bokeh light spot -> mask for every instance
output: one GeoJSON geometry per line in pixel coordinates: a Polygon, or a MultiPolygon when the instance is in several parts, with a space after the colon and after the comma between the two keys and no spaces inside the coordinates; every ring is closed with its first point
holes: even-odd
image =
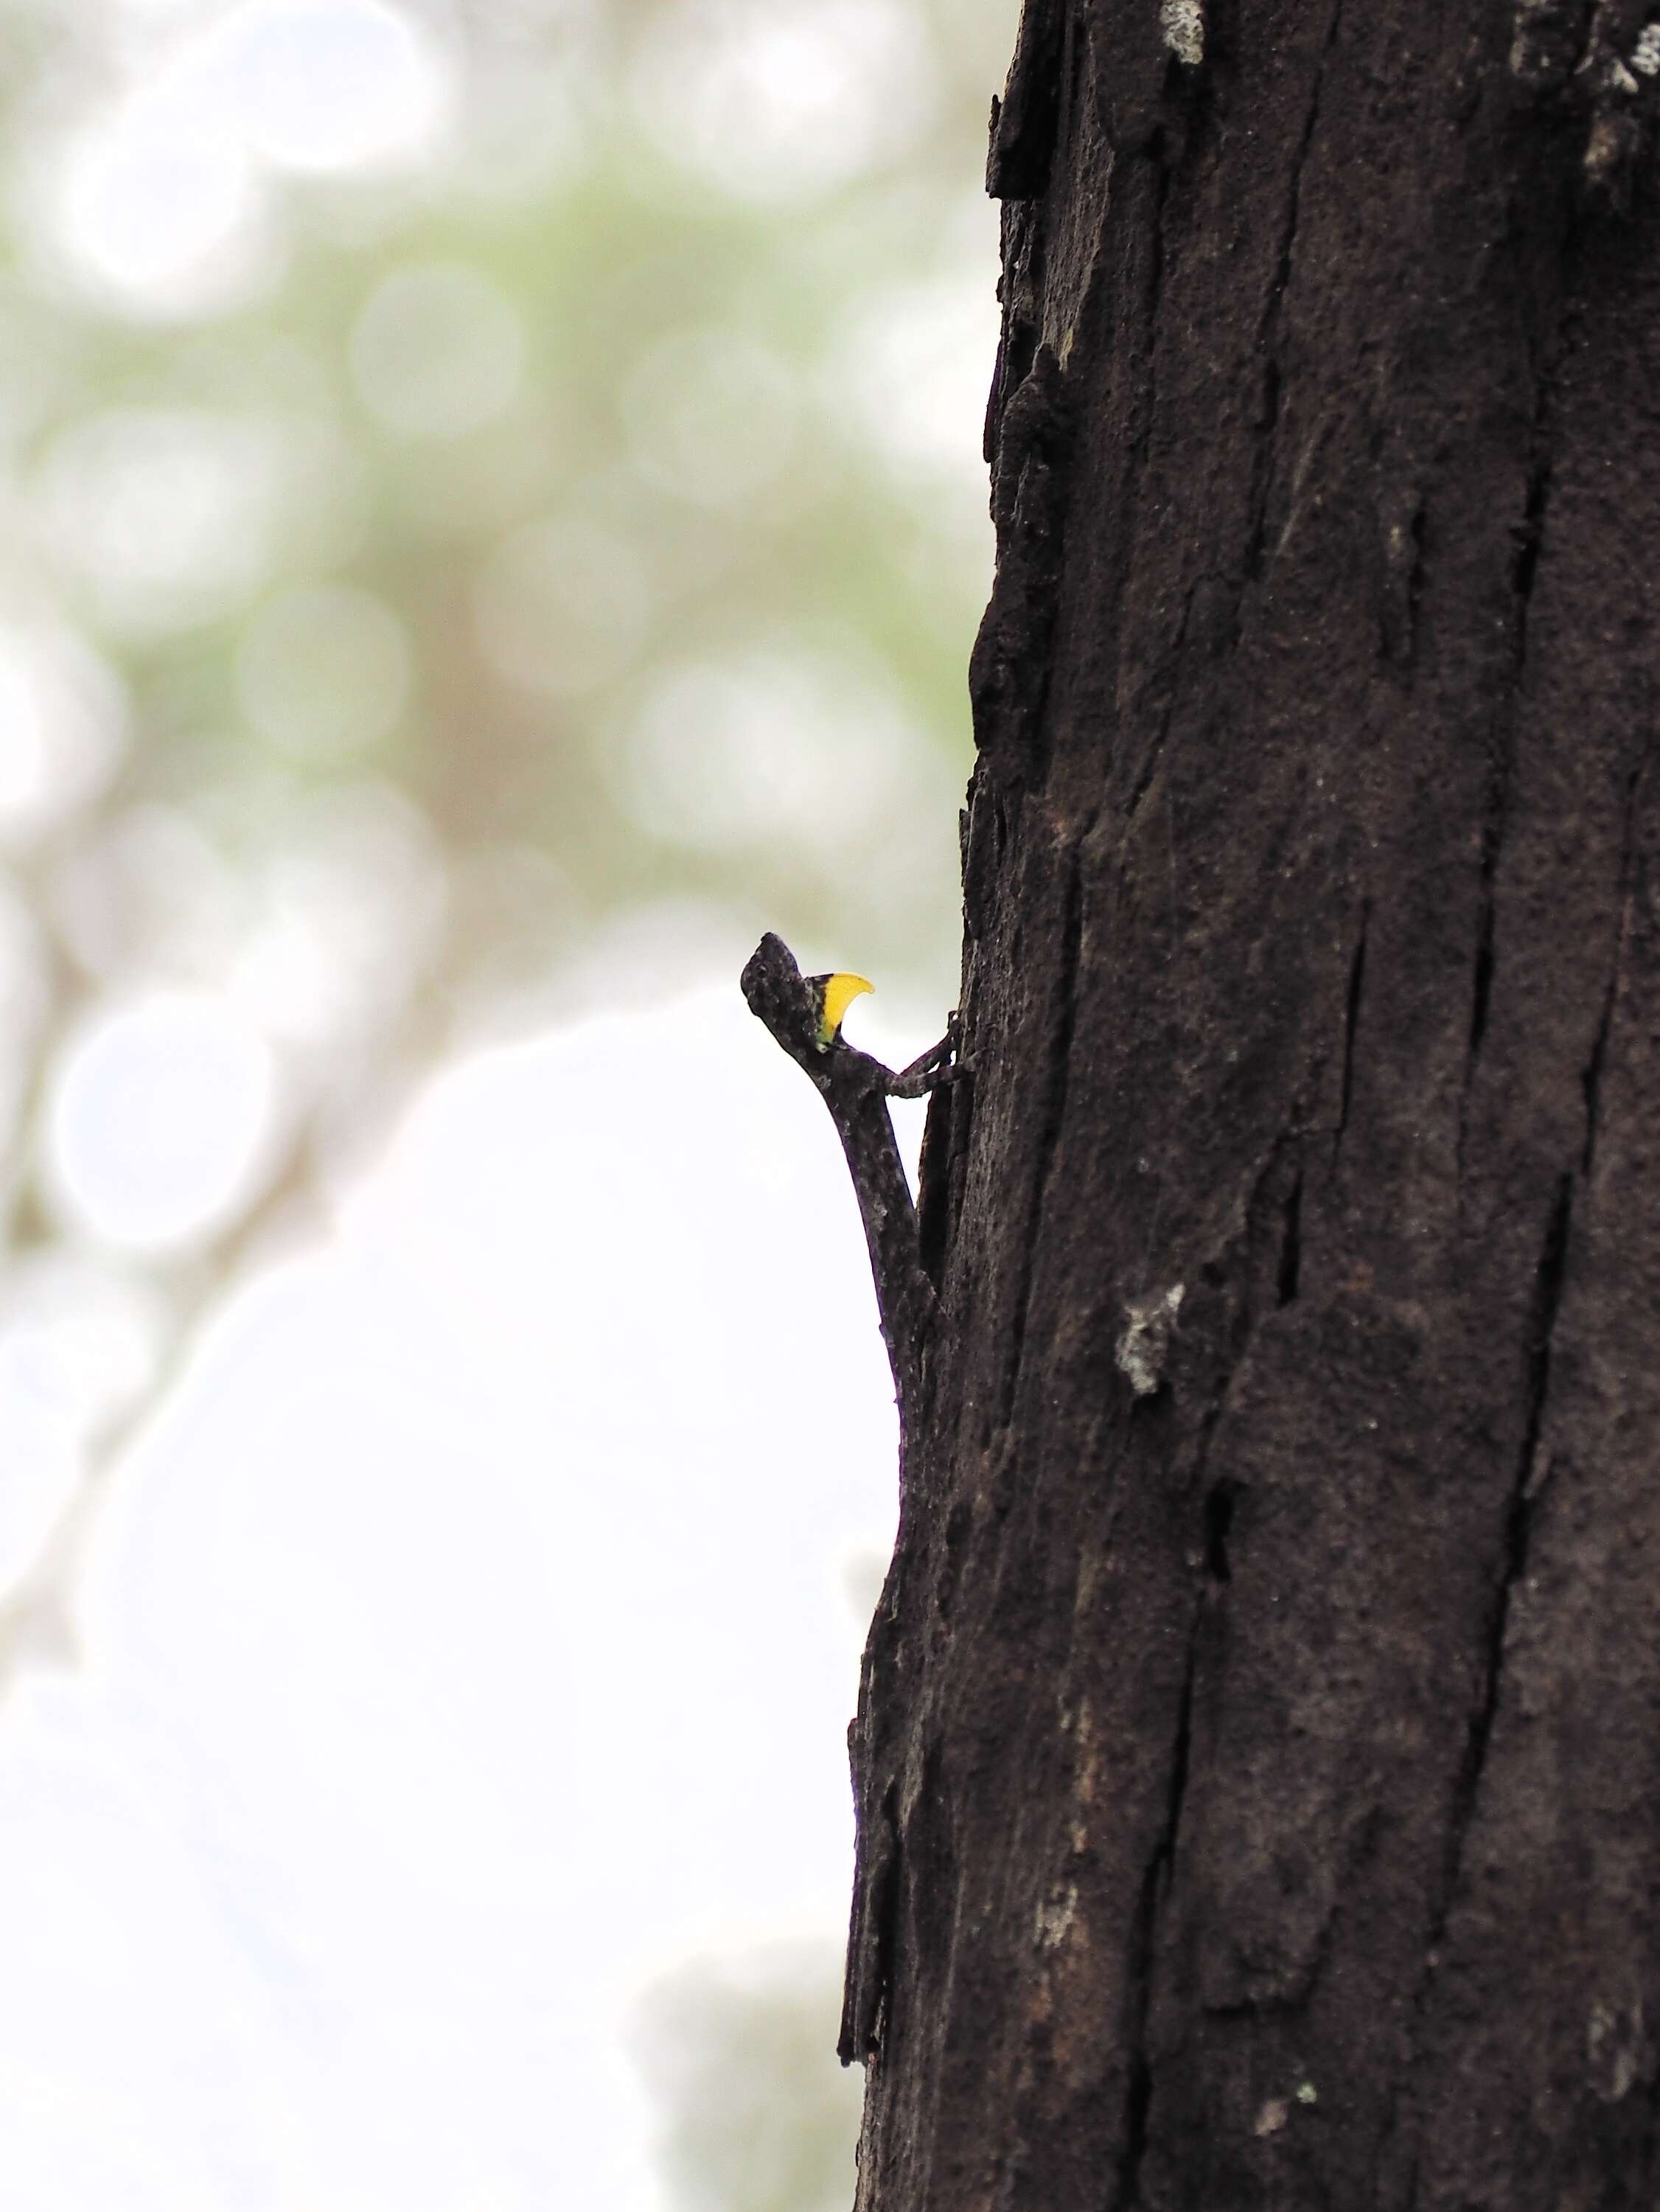
{"type": "Polygon", "coordinates": [[[845,416],[850,401],[871,442],[894,470],[924,483],[966,479],[979,455],[984,417],[987,365],[996,356],[998,311],[975,259],[963,270],[921,284],[880,287],[859,301],[823,378],[827,401],[838,416],[845,416]]]}
{"type": "Polygon", "coordinates": [[[380,599],[355,586],[330,585],[295,588],[270,601],[252,619],[236,654],[238,693],[252,726],[282,752],[298,759],[324,762],[354,756],[388,735],[402,716],[410,687],[410,655],[404,627],[380,599]]]}
{"type": "Polygon", "coordinates": [[[394,1017],[437,942],[445,903],[441,850],[428,820],[406,795],[388,784],[366,783],[312,794],[282,823],[263,874],[258,920],[239,951],[233,979],[234,994],[269,1034],[287,1043],[316,1048],[349,1041],[359,1051],[394,1017]]]}
{"type": "Polygon", "coordinates": [[[113,1246],[150,1254],[179,1250],[198,1243],[230,1222],[253,1195],[271,1158],[276,1127],[274,1058],[265,1040],[223,1000],[206,994],[167,993],[96,1018],[71,1046],[53,1084],[47,1115],[47,1172],[51,1196],[72,1222],[113,1246]]]}
{"type": "Polygon", "coordinates": [[[203,983],[218,978],[239,923],[245,894],[198,822],[182,810],[151,803],[124,810],[75,842],[63,855],[51,876],[49,904],[55,932],[86,973],[104,980],[146,974],[179,982],[203,983]]]}
{"type": "Polygon", "coordinates": [[[640,562],[630,545],[610,531],[579,517],[562,517],[526,525],[503,539],[486,564],[476,592],[476,617],[481,643],[502,672],[521,683],[555,695],[579,693],[597,687],[626,668],[645,634],[652,598],[640,562]]]}
{"type": "Polygon", "coordinates": [[[841,653],[790,641],[760,647],[730,659],[685,664],[667,674],[648,694],[622,752],[623,799],[642,827],[669,842],[724,852],[785,840],[797,847],[833,852],[855,830],[877,822],[901,800],[906,769],[920,750],[885,671],[850,640],[841,653]]]}
{"type": "Polygon", "coordinates": [[[763,200],[797,198],[829,189],[906,150],[930,121],[937,94],[936,69],[920,23],[912,11],[891,0],[706,0],[695,7],[683,1],[656,15],[639,55],[631,90],[643,124],[666,152],[741,197],[763,200]]]}
{"type": "Polygon", "coordinates": [[[327,172],[407,158],[427,147],[443,118],[448,86],[433,45],[407,15],[379,0],[245,0],[215,32],[214,63],[249,142],[269,162],[298,171],[327,172]]]}
{"type": "Polygon", "coordinates": [[[51,213],[51,228],[78,274],[131,313],[164,317],[191,315],[225,307],[257,289],[274,268],[276,241],[246,154],[195,99],[171,82],[147,90],[88,126],[62,150],[51,213]]]}
{"type": "Polygon", "coordinates": [[[396,272],[381,282],[360,313],[350,340],[350,362],[359,392],[376,420],[399,435],[416,439],[457,437],[474,429],[503,411],[520,386],[524,344],[518,316],[500,288],[472,270],[455,264],[433,264],[396,272]]]}
{"type": "Polygon", "coordinates": [[[52,961],[45,935],[18,883],[0,872],[0,1147],[11,1148],[34,1069],[34,1056],[51,1006],[52,961]]]}
{"type": "Polygon", "coordinates": [[[622,404],[633,457],[642,473],[681,497],[714,506],[738,504],[772,479],[786,462],[794,440],[797,398],[790,374],[773,355],[738,329],[716,328],[676,334],[660,342],[631,373],[623,386],[622,404]]]}
{"type": "Polygon", "coordinates": [[[82,639],[65,629],[0,625],[0,842],[21,846],[94,798],[110,781],[129,735],[124,694],[114,673],[82,639]]]}
{"type": "Polygon", "coordinates": [[[183,627],[223,612],[246,594],[264,573],[270,556],[276,507],[278,441],[269,426],[201,410],[110,409],[73,425],[54,441],[37,477],[36,492],[45,527],[60,559],[95,588],[105,615],[119,627],[141,630],[183,627]]]}

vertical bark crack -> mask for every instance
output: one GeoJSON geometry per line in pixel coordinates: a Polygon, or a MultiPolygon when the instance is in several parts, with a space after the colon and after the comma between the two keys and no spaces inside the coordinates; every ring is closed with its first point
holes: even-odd
{"type": "Polygon", "coordinates": [[[1609,1042],[1630,929],[1637,798],[1645,763],[1633,769],[1628,777],[1624,806],[1618,890],[1618,913],[1613,954],[1596,1035],[1580,1079],[1585,1104],[1585,1129],[1580,1164],[1581,1178],[1589,1178],[1593,1164],[1599,1126],[1601,1091],[1609,1042]]]}
{"type": "Polygon", "coordinates": [[[1600,1091],[1622,960],[1624,932],[1622,928],[1605,991],[1597,1028],[1581,1079],[1585,1107],[1585,1128],[1580,1163],[1581,1177],[1589,1178],[1593,1164],[1599,1116],[1600,1091]]]}
{"type": "Polygon", "coordinates": [[[1133,2212],[1147,2146],[1153,2083],[1147,2039],[1159,1920],[1168,1893],[1189,1772],[1192,1711],[1200,1621],[1197,1613],[1190,1631],[1171,1771],[1166,1818],[1142,1878],[1136,1923],[1130,1944],[1125,2045],[1128,2055],[1124,2142],[1109,2202],[1110,2212],[1133,2212]]]}
{"type": "Polygon", "coordinates": [[[1281,378],[1276,346],[1283,301],[1288,289],[1300,221],[1303,180],[1319,116],[1326,69],[1338,33],[1343,0],[1333,0],[1314,73],[1313,84],[1300,138],[1292,161],[1285,217],[1275,268],[1257,331],[1255,352],[1263,359],[1263,419],[1256,446],[1244,571],[1245,581],[1253,581],[1260,572],[1273,475],[1273,447],[1281,410],[1281,378]]]}
{"type": "MultiPolygon", "coordinates": [[[[1562,1296],[1572,1212],[1573,1177],[1566,1173],[1559,1178],[1535,1275],[1526,1341],[1528,1363],[1524,1425],[1506,1515],[1503,1553],[1487,1619],[1481,1700],[1471,1720],[1451,1808],[1440,1893],[1430,1916],[1421,1971],[1410,2011],[1415,2027],[1422,2023],[1444,1938],[1460,1886],[1464,1859],[1500,1699],[1505,1651],[1513,1594],[1527,1570],[1534,1466],[1539,1446],[1548,1389],[1552,1343],[1562,1296]]],[[[1383,2140],[1389,2142],[1399,2123],[1401,2096],[1399,2083],[1390,2099],[1383,2140]]],[[[1409,2158],[1403,2203],[1409,2209],[1417,2200],[1416,2155],[1409,2158]]]]}
{"type": "Polygon", "coordinates": [[[1479,1057],[1485,1037],[1489,1012],[1494,961],[1494,879],[1501,837],[1501,816],[1496,810],[1486,826],[1483,836],[1480,888],[1480,905],[1475,956],[1473,968],[1471,1013],[1466,1058],[1472,1070],[1479,1057]]]}
{"type": "Polygon", "coordinates": [[[1285,1209],[1283,1237],[1276,1279],[1277,1303],[1282,1307],[1293,1302],[1298,1295],[1301,1256],[1301,1210],[1305,1176],[1300,1170],[1287,1198],[1285,1209]]]}
{"type": "Polygon", "coordinates": [[[1466,1750],[1456,1789],[1449,1832],[1446,1876],[1428,1948],[1436,1950],[1457,1892],[1468,1834],[1473,1820],[1500,1696],[1506,1642],[1513,1591],[1526,1571],[1533,1469],[1541,1435],[1548,1388],[1553,1337],[1561,1299],[1573,1204],[1573,1178],[1566,1173],[1559,1178],[1536,1274],[1528,1327],[1528,1370],[1524,1426],[1506,1514],[1503,1559],[1489,1613],[1481,1700],[1470,1722],[1466,1750]]]}
{"type": "Polygon", "coordinates": [[[1047,1043],[1050,1066],[1049,1093],[1037,1142],[1031,1232],[1021,1240],[1009,1346],[998,1398],[998,1425],[1007,1426],[1011,1419],[1028,1321],[1036,1252],[1041,1246],[1050,1183],[1065,1109],[1072,1039],[1076,1019],[1076,996],[1082,932],[1082,849],[1094,820],[1093,816],[1084,824],[1068,854],[1062,923],[1057,1016],[1053,1036],[1047,1043]]]}
{"type": "Polygon", "coordinates": [[[1497,873],[1507,823],[1520,698],[1527,664],[1530,620],[1551,482],[1550,378],[1548,368],[1541,371],[1536,383],[1530,467],[1512,574],[1514,608],[1511,676],[1492,772],[1487,811],[1482,836],[1470,1020],[1459,1130],[1458,1155],[1462,1167],[1468,1095],[1486,1036],[1495,968],[1497,873]]]}
{"type": "Polygon", "coordinates": [[[1225,1583],[1231,1580],[1231,1564],[1227,1548],[1239,1486],[1226,1476],[1211,1487],[1205,1498],[1205,1553],[1207,1571],[1213,1581],[1225,1583]]]}
{"type": "Polygon", "coordinates": [[[1362,902],[1360,924],[1351,965],[1346,997],[1342,1082],[1337,1136],[1339,1144],[1348,1126],[1352,1102],[1358,1024],[1364,988],[1371,903],[1369,898],[1362,902]]]}
{"type": "Polygon", "coordinates": [[[1126,835],[1151,785],[1161,759],[1175,711],[1182,660],[1186,645],[1195,596],[1200,586],[1197,580],[1184,592],[1181,616],[1172,647],[1171,662],[1176,672],[1154,735],[1124,809],[1124,826],[1126,835]]]}
{"type": "Polygon", "coordinates": [[[1156,180],[1153,201],[1150,248],[1143,315],[1148,340],[1146,349],[1147,374],[1144,398],[1141,411],[1142,426],[1137,439],[1138,451],[1146,452],[1145,425],[1155,419],[1157,398],[1155,336],[1164,273],[1165,252],[1163,226],[1172,175],[1160,143],[1154,147],[1156,180]]]}

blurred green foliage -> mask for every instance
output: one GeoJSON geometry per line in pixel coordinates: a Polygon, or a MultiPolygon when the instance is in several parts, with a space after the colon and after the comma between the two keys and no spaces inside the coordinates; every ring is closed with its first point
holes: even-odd
{"type": "MultiPolygon", "coordinates": [[[[0,1112],[11,1134],[0,1308],[0,1450],[12,1485],[0,1546],[0,1658],[64,1633],[58,1605],[98,1474],[221,1285],[349,1165],[433,1059],[479,1040],[732,974],[762,926],[913,996],[930,1034],[957,972],[956,811],[969,757],[964,667],[991,570],[977,423],[995,344],[995,215],[980,191],[985,111],[1013,37],[1014,0],[0,0],[8,252],[0,281],[0,1112]]],[[[833,2063],[834,1976],[793,1960],[776,1974],[694,1973],[661,1994],[641,2045],[669,2114],[663,2159],[682,2205],[808,2212],[847,2202],[857,2083],[833,2063]]]]}
{"type": "MultiPolygon", "coordinates": [[[[24,366],[15,487],[53,572],[54,601],[118,668],[132,706],[121,772],[75,838],[145,804],[174,809],[237,872],[294,830],[295,803],[373,778],[396,788],[451,878],[445,926],[425,935],[420,984],[447,1012],[500,1013],[509,980],[548,986],[596,921],[642,899],[694,902],[712,919],[852,937],[861,959],[904,968],[955,951],[954,805],[966,756],[962,662],[983,594],[989,550],[962,395],[989,375],[993,220],[977,187],[997,9],[626,5],[585,11],[479,5],[453,27],[444,58],[460,114],[446,159],[400,176],[266,177],[284,234],[280,270],[215,312],[140,319],[53,270],[13,289],[7,356],[24,366]],[[832,159],[809,88],[789,84],[756,129],[769,160],[724,161],[677,111],[714,95],[791,15],[803,51],[750,62],[756,80],[839,61],[850,79],[829,120],[852,144],[832,159]],[[513,73],[524,176],[492,176],[502,76],[513,73]],[[793,168],[787,126],[798,106],[817,125],[817,158],[793,168]],[[548,88],[546,149],[523,112],[535,80],[548,88]]],[[[30,9],[38,76],[67,66],[30,9]]]]}
{"type": "MultiPolygon", "coordinates": [[[[0,1103],[16,1135],[8,1196],[13,1252],[94,1251],[145,1285],[152,1350],[439,1052],[597,1006],[673,994],[730,968],[766,925],[936,1006],[954,987],[958,926],[955,816],[968,754],[963,666],[990,568],[976,420],[992,356],[995,219],[979,189],[984,110],[1009,31],[1001,0],[3,0],[11,255],[0,277],[0,450],[11,527],[0,574],[0,1103]],[[130,1074],[106,1098],[76,1054],[111,1013],[173,992],[249,1029],[272,1066],[270,1123],[215,1202],[122,1227],[65,1148],[65,1073],[83,1074],[81,1127],[148,1118],[191,1150],[176,1103],[130,1074]]],[[[90,1426],[106,1425],[150,1358],[133,1352],[90,1426]]]]}
{"type": "Polygon", "coordinates": [[[32,1331],[32,1431],[64,1493],[130,1417],[216,1284],[355,1158],[435,1054],[733,971],[762,926],[870,973],[929,1021],[955,983],[957,809],[968,757],[964,666],[991,563],[977,425],[994,346],[995,215],[980,191],[984,114],[1010,31],[996,0],[0,0],[11,254],[0,276],[0,454],[9,521],[0,590],[0,1103],[13,1132],[0,1328],[32,1331]],[[205,1194],[130,1203],[131,1186],[214,1161],[205,1194]]]}

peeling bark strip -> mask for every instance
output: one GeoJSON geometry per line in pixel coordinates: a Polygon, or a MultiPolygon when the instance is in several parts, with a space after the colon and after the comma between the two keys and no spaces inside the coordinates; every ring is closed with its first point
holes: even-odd
{"type": "Polygon", "coordinates": [[[1660,372],[1660,24],[1638,0],[1373,0],[1027,1],[988,171],[1003,206],[1003,332],[986,427],[999,570],[970,674],[979,753],[965,824],[964,1074],[934,1099],[909,1279],[926,1285],[925,1359],[908,1382],[900,1542],[867,1649],[851,1748],[859,1839],[842,2053],[868,2064],[859,2212],[1544,2212],[1660,2200],[1660,817],[1648,768],[1660,695],[1660,446],[1650,434],[1660,372]]]}

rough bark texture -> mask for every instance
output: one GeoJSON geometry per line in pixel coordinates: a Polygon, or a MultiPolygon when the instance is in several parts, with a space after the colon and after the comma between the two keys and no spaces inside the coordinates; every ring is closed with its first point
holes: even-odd
{"type": "Polygon", "coordinates": [[[853,1751],[861,1834],[845,2051],[869,2067],[858,2203],[864,2212],[1124,2212],[1124,2208],[1650,2208],[1660,2190],[1660,794],[1652,769],[1660,665],[1660,217],[1645,5],[1550,0],[1028,0],[990,168],[1004,203],[1004,335],[988,427],[1000,568],[971,675],[980,751],[965,822],[964,1076],[936,1098],[925,1150],[920,1234],[941,1304],[904,1468],[900,1542],[869,1648],[853,1751]]]}

